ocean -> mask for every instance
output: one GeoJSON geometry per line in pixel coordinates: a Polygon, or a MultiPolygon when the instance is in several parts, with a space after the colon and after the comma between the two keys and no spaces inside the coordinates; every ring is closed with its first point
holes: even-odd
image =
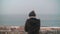
{"type": "MultiPolygon", "coordinates": [[[[28,15],[25,15],[22,14],[18,15],[0,15],[0,27],[1,25],[5,25],[16,26],[24,26],[25,24],[26,19],[28,19],[28,15]]],[[[40,22],[41,26],[54,27],[60,27],[60,15],[37,15],[37,18],[40,19],[41,23],[40,22]]]]}

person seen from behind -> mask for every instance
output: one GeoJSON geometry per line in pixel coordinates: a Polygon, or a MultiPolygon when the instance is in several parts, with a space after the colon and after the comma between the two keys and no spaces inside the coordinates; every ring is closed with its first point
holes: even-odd
{"type": "Polygon", "coordinates": [[[34,10],[30,12],[29,15],[29,19],[26,20],[24,30],[25,28],[25,32],[27,32],[29,34],[39,34],[40,28],[40,19],[38,19],[37,20],[36,15],[34,11],[34,10]]]}

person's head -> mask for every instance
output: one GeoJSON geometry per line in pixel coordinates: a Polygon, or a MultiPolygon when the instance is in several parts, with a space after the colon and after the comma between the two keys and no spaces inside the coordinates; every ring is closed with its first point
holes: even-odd
{"type": "Polygon", "coordinates": [[[32,18],[36,17],[36,15],[33,9],[29,14],[29,17],[32,18]]]}

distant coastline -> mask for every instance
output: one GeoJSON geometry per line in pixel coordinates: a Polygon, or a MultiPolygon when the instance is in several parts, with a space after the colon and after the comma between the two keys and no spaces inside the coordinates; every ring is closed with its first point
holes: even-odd
{"type": "MultiPolygon", "coordinates": [[[[17,30],[15,29],[19,30],[23,30],[24,32],[24,26],[0,26],[0,30],[12,30],[10,29],[17,30]]],[[[40,30],[60,30],[60,27],[40,27],[40,30]]]]}

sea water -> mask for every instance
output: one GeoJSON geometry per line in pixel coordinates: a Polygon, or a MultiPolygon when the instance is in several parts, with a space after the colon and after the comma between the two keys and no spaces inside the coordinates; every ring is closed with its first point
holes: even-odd
{"type": "MultiPolygon", "coordinates": [[[[28,19],[28,15],[22,15],[24,14],[20,15],[0,15],[0,25],[7,25],[20,26],[24,26],[25,24],[26,19],[28,19]]],[[[49,26],[54,27],[60,27],[60,15],[40,15],[36,16],[40,19],[40,21],[41,26],[48,26],[51,27],[49,26]]]]}

